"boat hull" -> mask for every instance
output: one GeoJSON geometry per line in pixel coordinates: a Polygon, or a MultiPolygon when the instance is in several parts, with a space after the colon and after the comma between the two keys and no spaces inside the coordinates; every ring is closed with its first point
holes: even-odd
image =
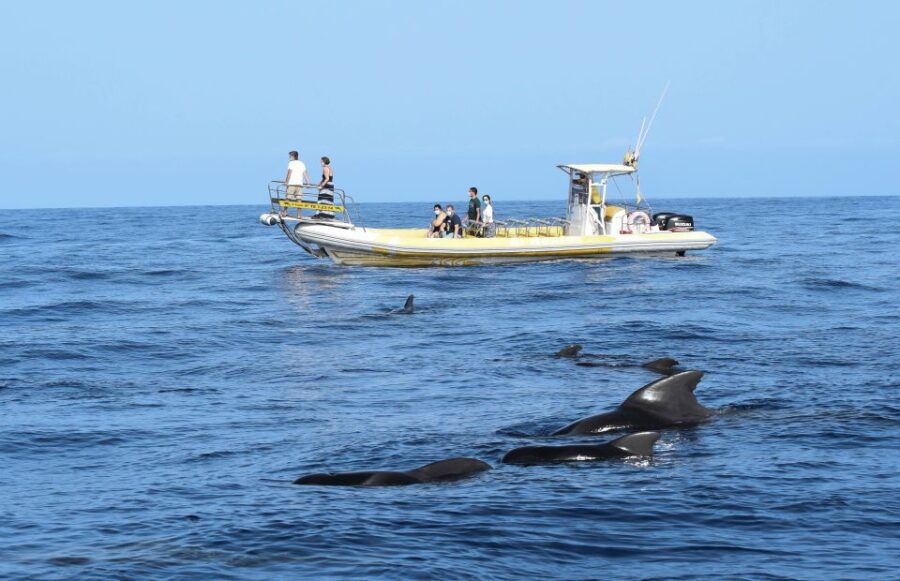
{"type": "Polygon", "coordinates": [[[294,233],[307,244],[319,246],[337,264],[356,266],[418,267],[427,266],[459,266],[518,263],[564,259],[593,259],[619,255],[642,254],[674,254],[706,249],[716,243],[716,238],[704,232],[663,232],[601,236],[547,236],[495,238],[434,239],[425,237],[425,230],[405,230],[341,229],[323,225],[300,225],[294,233]]]}

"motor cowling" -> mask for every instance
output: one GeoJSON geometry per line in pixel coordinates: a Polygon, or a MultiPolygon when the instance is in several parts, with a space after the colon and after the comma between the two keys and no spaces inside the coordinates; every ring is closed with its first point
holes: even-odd
{"type": "Polygon", "coordinates": [[[278,224],[282,221],[281,217],[277,214],[273,213],[264,213],[260,215],[259,220],[261,224],[269,226],[273,226],[278,224]]]}
{"type": "Polygon", "coordinates": [[[677,231],[694,231],[694,220],[692,216],[667,212],[660,212],[653,215],[653,223],[658,226],[660,230],[677,231]]]}

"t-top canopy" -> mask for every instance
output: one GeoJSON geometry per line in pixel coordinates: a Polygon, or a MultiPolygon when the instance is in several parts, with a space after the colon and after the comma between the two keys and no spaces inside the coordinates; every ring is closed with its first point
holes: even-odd
{"type": "Polygon", "coordinates": [[[576,171],[587,174],[598,173],[625,174],[634,172],[637,169],[631,166],[616,164],[570,164],[556,166],[567,171],[576,171]]]}

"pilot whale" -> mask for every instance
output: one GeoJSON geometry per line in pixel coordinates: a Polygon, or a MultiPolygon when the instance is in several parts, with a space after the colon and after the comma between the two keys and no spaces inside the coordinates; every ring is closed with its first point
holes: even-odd
{"type": "Polygon", "coordinates": [[[561,358],[577,358],[584,347],[580,344],[571,344],[558,351],[555,355],[556,357],[561,358]]]}
{"type": "Polygon", "coordinates": [[[583,346],[579,344],[571,344],[558,351],[554,356],[561,358],[579,359],[576,365],[588,367],[641,367],[665,375],[670,375],[678,372],[678,361],[672,358],[663,358],[641,363],[632,363],[620,357],[582,353],[583,346]]]}
{"type": "Polygon", "coordinates": [[[320,473],[303,476],[295,480],[292,484],[305,485],[367,486],[385,486],[419,484],[433,482],[445,482],[458,480],[469,477],[492,468],[488,463],[472,458],[450,458],[425,465],[421,467],[406,471],[370,471],[335,473],[320,473]]]}
{"type": "Polygon", "coordinates": [[[528,446],[515,449],[509,452],[502,458],[501,462],[509,464],[519,464],[528,465],[550,463],[581,461],[594,461],[627,457],[632,456],[653,456],[653,445],[660,437],[659,432],[648,431],[627,435],[612,441],[598,445],[589,444],[560,446],[528,446]]]}
{"type": "Polygon", "coordinates": [[[556,431],[551,435],[585,434],[596,433],[625,428],[652,429],[665,427],[696,424],[712,415],[712,411],[701,405],[694,396],[694,390],[703,376],[702,371],[690,370],[656,380],[635,391],[622,404],[612,411],[582,419],[556,431]]]}
{"type": "Polygon", "coordinates": [[[392,314],[410,314],[414,313],[414,295],[409,295],[406,300],[404,306],[400,309],[396,309],[392,311],[392,314]]]}
{"type": "Polygon", "coordinates": [[[584,355],[594,359],[579,360],[575,365],[587,367],[609,367],[613,368],[622,367],[640,367],[664,375],[670,375],[678,372],[678,361],[671,358],[663,358],[641,363],[632,363],[626,360],[618,359],[612,356],[588,355],[584,355]]]}

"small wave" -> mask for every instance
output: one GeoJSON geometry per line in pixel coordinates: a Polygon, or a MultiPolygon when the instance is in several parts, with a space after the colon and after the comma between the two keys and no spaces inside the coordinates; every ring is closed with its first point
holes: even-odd
{"type": "Polygon", "coordinates": [[[91,559],[87,557],[77,556],[61,556],[49,558],[47,562],[52,565],[59,566],[71,566],[84,565],[89,563],[91,559]]]}
{"type": "Polygon", "coordinates": [[[738,413],[744,411],[767,410],[776,410],[784,407],[784,401],[773,398],[760,398],[738,403],[726,405],[716,411],[716,415],[725,415],[733,413],[738,413]]]}
{"type": "Polygon", "coordinates": [[[21,280],[12,280],[8,281],[4,281],[0,282],[0,289],[11,288],[23,288],[34,285],[35,283],[29,281],[21,280]]]}
{"type": "Polygon", "coordinates": [[[111,430],[109,431],[35,431],[7,432],[0,444],[0,451],[7,452],[24,452],[29,454],[46,453],[61,453],[71,449],[81,450],[89,446],[103,446],[118,445],[152,433],[141,430],[111,430]]]}
{"type": "Polygon", "coordinates": [[[63,349],[32,349],[24,352],[24,356],[31,358],[37,358],[55,360],[80,360],[91,359],[91,356],[78,351],[63,349]]]}
{"type": "Polygon", "coordinates": [[[70,271],[65,274],[73,280],[100,280],[109,278],[109,274],[107,273],[96,271],[70,271]]]}
{"type": "Polygon", "coordinates": [[[25,239],[25,237],[4,233],[0,233],[0,242],[2,242],[19,239],[25,239]]]}
{"type": "Polygon", "coordinates": [[[113,312],[121,310],[122,306],[118,302],[110,301],[80,300],[75,300],[71,301],[65,301],[49,305],[38,305],[16,308],[5,311],[4,314],[14,316],[22,316],[39,315],[54,316],[64,314],[77,314],[102,311],[113,312]]]}
{"type": "Polygon", "coordinates": [[[52,380],[46,381],[40,384],[41,387],[46,388],[83,388],[88,387],[87,383],[77,380],[54,379],[52,380]]]}
{"type": "Polygon", "coordinates": [[[224,458],[231,457],[243,453],[242,451],[232,450],[221,450],[219,451],[207,452],[196,455],[185,461],[190,462],[204,462],[224,458]]]}
{"type": "Polygon", "coordinates": [[[838,279],[818,278],[808,278],[801,281],[801,285],[806,288],[812,290],[826,290],[849,289],[864,290],[880,292],[884,291],[885,289],[878,287],[855,282],[838,279]]]}

